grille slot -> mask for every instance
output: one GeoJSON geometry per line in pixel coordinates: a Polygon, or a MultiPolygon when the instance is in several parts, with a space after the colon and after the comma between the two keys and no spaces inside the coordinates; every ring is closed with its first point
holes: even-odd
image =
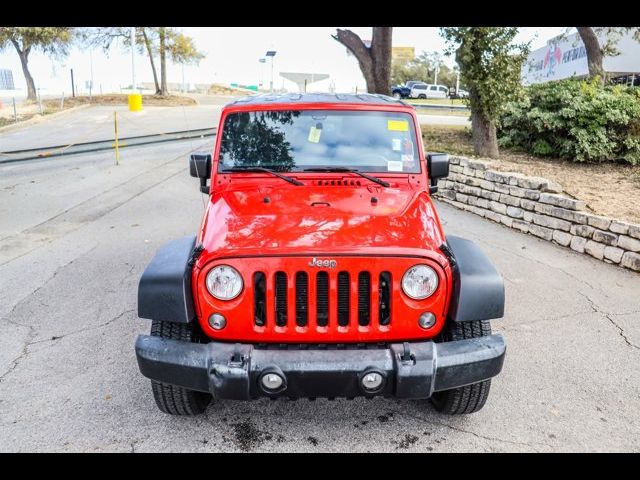
{"type": "Polygon", "coordinates": [[[299,326],[306,326],[308,322],[308,276],[306,272],[296,272],[296,324],[299,326]]]}
{"type": "Polygon", "coordinates": [[[329,312],[329,277],[327,272],[318,272],[316,276],[316,321],[318,325],[324,327],[328,326],[329,312]]]}
{"type": "Polygon", "coordinates": [[[379,321],[380,325],[389,325],[391,322],[391,273],[386,271],[380,273],[379,280],[379,321]]]}
{"type": "Polygon", "coordinates": [[[343,326],[347,326],[349,323],[350,304],[349,306],[350,290],[350,281],[348,272],[343,271],[338,273],[337,282],[337,307],[338,325],[343,326]]]}
{"type": "Polygon", "coordinates": [[[369,325],[370,321],[370,299],[371,295],[370,288],[370,273],[366,271],[359,272],[358,281],[358,321],[359,325],[364,326],[369,325]]]}
{"type": "Polygon", "coordinates": [[[275,305],[276,325],[283,327],[287,325],[287,275],[283,272],[276,272],[275,277],[275,305]]]}
{"type": "Polygon", "coordinates": [[[266,278],[264,272],[256,272],[253,277],[254,291],[254,321],[257,326],[265,326],[266,322],[266,278]]]}

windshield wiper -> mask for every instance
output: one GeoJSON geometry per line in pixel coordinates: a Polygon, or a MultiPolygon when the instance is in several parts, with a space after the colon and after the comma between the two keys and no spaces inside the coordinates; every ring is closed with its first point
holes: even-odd
{"type": "Polygon", "coordinates": [[[302,171],[309,172],[339,172],[354,173],[359,175],[369,180],[385,187],[389,187],[391,185],[389,183],[381,179],[374,176],[369,175],[360,171],[356,169],[352,169],[344,167],[319,167],[315,168],[307,168],[302,171]]]}
{"type": "Polygon", "coordinates": [[[248,166],[244,167],[240,166],[241,167],[233,167],[226,169],[221,170],[222,173],[243,172],[264,172],[269,173],[288,182],[298,186],[304,186],[304,183],[290,177],[281,174],[273,170],[263,167],[252,166],[248,166]]]}

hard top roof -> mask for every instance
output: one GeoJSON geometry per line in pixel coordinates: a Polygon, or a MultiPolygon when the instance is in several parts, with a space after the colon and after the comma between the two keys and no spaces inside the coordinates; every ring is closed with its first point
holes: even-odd
{"type": "Polygon", "coordinates": [[[411,107],[411,105],[400,100],[385,95],[364,93],[357,94],[347,93],[295,93],[275,94],[268,93],[264,94],[251,95],[239,98],[225,105],[227,107],[232,107],[250,105],[263,105],[287,103],[298,105],[312,103],[343,104],[351,104],[385,106],[398,106],[411,107]]]}

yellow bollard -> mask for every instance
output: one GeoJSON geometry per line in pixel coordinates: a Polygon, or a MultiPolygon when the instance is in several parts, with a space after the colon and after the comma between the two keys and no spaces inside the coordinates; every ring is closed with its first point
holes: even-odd
{"type": "Polygon", "coordinates": [[[138,93],[133,93],[128,95],[128,99],[129,111],[141,111],[142,109],[142,95],[138,93]]]}
{"type": "Polygon", "coordinates": [[[114,111],[114,120],[115,140],[115,153],[116,165],[119,165],[119,157],[118,136],[117,115],[117,113],[118,112],[114,111]]]}

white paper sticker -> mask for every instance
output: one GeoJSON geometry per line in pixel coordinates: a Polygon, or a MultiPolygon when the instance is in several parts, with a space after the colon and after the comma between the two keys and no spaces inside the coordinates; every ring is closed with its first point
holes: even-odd
{"type": "Polygon", "coordinates": [[[402,161],[387,161],[387,165],[388,171],[397,171],[402,172],[403,170],[403,165],[402,161]]]}
{"type": "Polygon", "coordinates": [[[402,147],[402,139],[398,138],[393,138],[392,141],[392,150],[395,151],[400,151],[402,147]]]}

